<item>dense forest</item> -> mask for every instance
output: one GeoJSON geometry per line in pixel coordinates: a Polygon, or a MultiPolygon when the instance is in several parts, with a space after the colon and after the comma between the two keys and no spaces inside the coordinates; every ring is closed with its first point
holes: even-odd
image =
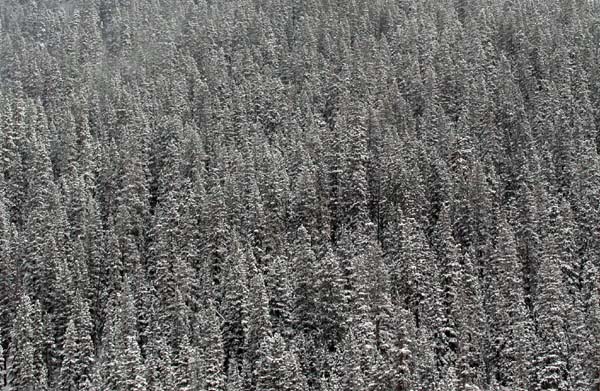
{"type": "Polygon", "coordinates": [[[0,391],[403,391],[512,390],[592,391],[600,389],[600,3],[584,0],[0,0],[0,391]]]}

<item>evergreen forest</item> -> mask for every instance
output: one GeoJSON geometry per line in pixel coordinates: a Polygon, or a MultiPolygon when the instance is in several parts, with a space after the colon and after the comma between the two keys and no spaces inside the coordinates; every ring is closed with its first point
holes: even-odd
{"type": "Polygon", "coordinates": [[[0,0],[0,391],[600,391],[600,4],[598,0],[0,0]]]}

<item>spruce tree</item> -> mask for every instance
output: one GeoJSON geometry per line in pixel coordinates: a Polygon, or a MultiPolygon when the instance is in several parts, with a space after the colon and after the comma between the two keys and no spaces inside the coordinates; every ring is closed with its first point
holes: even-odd
{"type": "Polygon", "coordinates": [[[154,315],[154,326],[148,343],[145,347],[145,360],[147,387],[148,391],[155,391],[164,390],[171,391],[175,389],[175,382],[172,359],[172,350],[168,343],[163,331],[156,320],[156,315],[154,315]]]}
{"type": "Polygon", "coordinates": [[[497,326],[491,332],[488,342],[493,344],[487,360],[492,363],[494,369],[492,373],[499,385],[512,387],[520,389],[529,389],[529,376],[528,371],[532,365],[534,336],[532,334],[532,326],[524,299],[522,272],[522,266],[517,256],[514,235],[503,213],[499,218],[498,238],[495,250],[492,256],[492,279],[489,283],[489,322],[493,322],[497,326]]]}
{"type": "Polygon", "coordinates": [[[289,350],[283,338],[279,333],[264,339],[259,349],[260,355],[257,378],[257,390],[280,390],[299,391],[306,390],[306,385],[298,364],[295,354],[289,350]]]}
{"type": "Polygon", "coordinates": [[[73,308],[73,314],[67,326],[64,339],[63,355],[58,383],[61,389],[68,390],[75,390],[82,389],[90,385],[95,352],[91,337],[92,329],[91,315],[86,301],[79,295],[75,296],[73,308]]]}
{"type": "Polygon", "coordinates": [[[317,293],[315,284],[313,271],[316,266],[316,257],[311,247],[311,239],[305,227],[301,226],[297,231],[292,250],[292,264],[294,280],[294,296],[295,300],[293,313],[294,317],[294,323],[300,327],[303,331],[310,331],[314,330],[318,327],[317,308],[317,293]]]}
{"type": "Polygon", "coordinates": [[[202,320],[199,322],[202,326],[204,332],[201,337],[200,348],[202,351],[201,356],[203,365],[202,369],[202,382],[204,389],[208,391],[223,391],[225,388],[225,354],[221,329],[221,325],[222,321],[213,302],[208,302],[201,314],[202,320]]]}
{"type": "Polygon", "coordinates": [[[46,364],[43,359],[42,350],[42,335],[39,334],[39,324],[35,324],[35,308],[27,294],[23,293],[18,307],[11,331],[7,365],[7,383],[10,387],[26,390],[46,390],[48,384],[46,364]]]}
{"type": "Polygon", "coordinates": [[[554,249],[555,244],[546,240],[545,244],[546,252],[541,261],[539,272],[540,285],[539,294],[536,299],[535,306],[538,325],[538,336],[537,358],[535,363],[537,387],[541,389],[551,388],[560,390],[569,388],[567,372],[567,336],[565,332],[565,303],[563,299],[565,294],[558,258],[554,249]]]}
{"type": "Polygon", "coordinates": [[[241,362],[244,349],[244,341],[247,330],[249,311],[248,305],[247,268],[244,254],[239,247],[234,249],[230,255],[229,262],[229,267],[223,285],[222,299],[220,312],[223,317],[223,340],[225,352],[226,368],[229,368],[230,363],[233,361],[241,362]]]}

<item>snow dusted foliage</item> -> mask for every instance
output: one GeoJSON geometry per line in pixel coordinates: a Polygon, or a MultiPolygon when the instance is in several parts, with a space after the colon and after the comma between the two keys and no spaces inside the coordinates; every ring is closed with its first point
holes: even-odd
{"type": "Polygon", "coordinates": [[[343,391],[493,391],[596,391],[600,384],[600,79],[600,8],[595,0],[400,0],[396,1],[340,0],[0,0],[0,391],[343,391]]]}

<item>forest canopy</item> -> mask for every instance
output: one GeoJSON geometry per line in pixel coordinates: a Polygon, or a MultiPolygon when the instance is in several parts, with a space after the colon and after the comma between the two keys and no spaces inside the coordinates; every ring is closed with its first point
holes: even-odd
{"type": "Polygon", "coordinates": [[[5,391],[349,391],[512,390],[593,391],[600,385],[600,2],[579,0],[0,0],[0,390],[5,391]]]}

